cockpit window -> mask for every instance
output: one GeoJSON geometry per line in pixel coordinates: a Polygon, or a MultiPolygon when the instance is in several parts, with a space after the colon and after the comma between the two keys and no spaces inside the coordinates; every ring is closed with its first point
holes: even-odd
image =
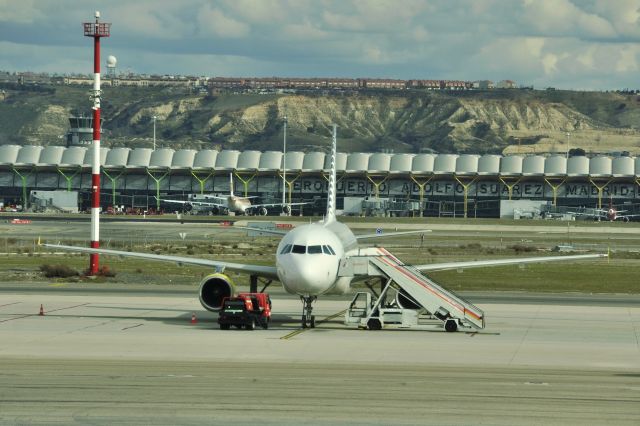
{"type": "Polygon", "coordinates": [[[322,254],[322,247],[319,245],[310,245],[309,247],[308,245],[307,252],[309,254],[322,254]]]}
{"type": "Polygon", "coordinates": [[[304,254],[306,251],[306,246],[300,245],[293,245],[293,247],[291,251],[293,253],[300,254],[304,254]]]}
{"type": "Polygon", "coordinates": [[[286,254],[290,252],[291,251],[292,245],[290,244],[288,244],[284,246],[280,253],[281,254],[286,254]]]}
{"type": "Polygon", "coordinates": [[[336,254],[332,247],[328,245],[327,246],[328,249],[332,255],[336,255],[336,254]]]}
{"type": "Polygon", "coordinates": [[[331,255],[331,253],[328,248],[328,246],[324,245],[323,244],[322,249],[324,253],[324,254],[331,255]]]}

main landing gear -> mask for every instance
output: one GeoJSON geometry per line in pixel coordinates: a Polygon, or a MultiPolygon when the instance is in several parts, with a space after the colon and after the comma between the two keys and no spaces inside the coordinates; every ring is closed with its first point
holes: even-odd
{"type": "Polygon", "coordinates": [[[315,316],[312,315],[312,308],[313,310],[312,304],[317,298],[317,296],[300,296],[301,300],[303,303],[302,324],[302,328],[315,328],[315,316]]]}

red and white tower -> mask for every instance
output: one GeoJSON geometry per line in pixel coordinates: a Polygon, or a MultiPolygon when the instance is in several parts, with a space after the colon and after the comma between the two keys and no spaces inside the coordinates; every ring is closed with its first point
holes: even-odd
{"type": "MultiPolygon", "coordinates": [[[[100,88],[100,37],[110,37],[110,23],[99,23],[100,14],[97,10],[95,13],[95,22],[83,23],[84,35],[88,37],[93,37],[94,41],[94,83],[92,92],[93,104],[93,137],[92,186],[91,230],[91,248],[99,248],[99,223],[100,201],[100,139],[101,129],[100,106],[101,91],[100,88]]],[[[90,254],[89,275],[97,275],[99,268],[99,254],[90,254]]]]}

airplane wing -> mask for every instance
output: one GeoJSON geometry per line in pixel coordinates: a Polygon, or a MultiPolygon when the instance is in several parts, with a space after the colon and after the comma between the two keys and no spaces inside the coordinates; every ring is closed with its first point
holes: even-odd
{"type": "Polygon", "coordinates": [[[419,234],[423,234],[431,232],[431,230],[413,230],[409,231],[401,231],[385,233],[365,234],[355,235],[357,240],[365,239],[378,238],[394,236],[402,235],[419,234]]]}
{"type": "Polygon", "coordinates": [[[290,231],[289,229],[285,230],[271,229],[266,229],[254,227],[246,226],[241,226],[235,225],[230,229],[240,229],[244,230],[260,232],[268,234],[278,235],[282,236],[286,234],[290,231]]]}
{"type": "Polygon", "coordinates": [[[296,203],[273,203],[255,204],[251,204],[251,208],[269,207],[290,206],[296,206],[312,204],[311,202],[300,202],[296,203]]]}
{"type": "Polygon", "coordinates": [[[239,272],[256,275],[261,277],[273,279],[278,279],[276,267],[272,266],[244,264],[213,260],[190,257],[185,257],[165,255],[159,255],[151,253],[132,252],[100,248],[96,249],[84,247],[50,244],[40,244],[41,246],[55,249],[87,253],[101,254],[130,257],[160,261],[171,262],[179,264],[187,264],[212,267],[221,272],[225,270],[230,270],[235,272],[239,272]]]}
{"type": "Polygon", "coordinates": [[[228,196],[222,196],[216,195],[206,194],[201,198],[208,199],[212,199],[227,200],[228,198],[228,196]]]}
{"type": "Polygon", "coordinates": [[[436,271],[453,270],[483,267],[527,264],[530,263],[538,263],[551,262],[581,260],[599,258],[606,258],[609,254],[589,254],[585,255],[553,256],[521,258],[515,258],[491,260],[470,261],[428,264],[420,265],[412,265],[417,269],[421,271],[436,271]]]}
{"type": "Polygon", "coordinates": [[[180,204],[184,205],[186,204],[194,206],[220,207],[227,207],[227,203],[220,203],[204,201],[193,201],[177,200],[165,199],[161,199],[162,202],[169,203],[180,204]]]}

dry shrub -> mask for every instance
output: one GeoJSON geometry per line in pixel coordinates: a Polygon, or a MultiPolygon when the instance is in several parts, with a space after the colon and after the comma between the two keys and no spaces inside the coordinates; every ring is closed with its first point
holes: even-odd
{"type": "Polygon", "coordinates": [[[513,250],[517,253],[519,253],[532,252],[536,250],[535,247],[523,245],[521,244],[518,244],[508,247],[513,250]]]}
{"type": "Polygon", "coordinates": [[[40,266],[40,271],[48,278],[66,278],[76,276],[80,274],[75,270],[66,265],[52,265],[46,264],[40,266]]]}

